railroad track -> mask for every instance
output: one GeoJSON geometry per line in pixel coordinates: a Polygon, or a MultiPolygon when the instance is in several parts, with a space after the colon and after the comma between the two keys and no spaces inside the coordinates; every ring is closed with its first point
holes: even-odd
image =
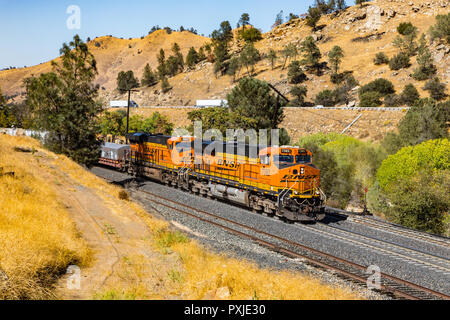
{"type": "Polygon", "coordinates": [[[358,215],[352,212],[340,212],[338,213],[331,213],[332,216],[337,216],[341,217],[343,215],[347,216],[347,221],[367,226],[367,227],[388,233],[402,236],[406,238],[413,239],[424,242],[447,248],[450,248],[450,238],[429,234],[415,230],[409,229],[405,227],[388,222],[375,219],[368,217],[358,215]]]}
{"type": "MultiPolygon", "coordinates": [[[[367,284],[367,268],[358,264],[306,246],[296,242],[243,224],[206,211],[195,208],[183,203],[172,200],[142,189],[137,189],[136,191],[144,194],[146,200],[150,201],[159,206],[164,207],[190,217],[212,225],[226,231],[251,240],[274,251],[293,258],[300,258],[312,265],[332,271],[340,275],[349,280],[362,284],[367,284]]],[[[380,289],[384,292],[392,294],[397,298],[415,300],[450,300],[450,296],[387,274],[381,272],[381,284],[380,289]]]]}
{"type": "Polygon", "coordinates": [[[339,240],[364,248],[368,248],[383,254],[416,264],[421,265],[439,272],[443,273],[444,276],[450,275],[450,260],[443,257],[434,255],[400,245],[395,243],[366,236],[356,232],[347,230],[334,226],[330,226],[323,224],[319,224],[315,226],[301,225],[301,228],[305,229],[305,228],[312,232],[320,234],[330,239],[339,240]]]}

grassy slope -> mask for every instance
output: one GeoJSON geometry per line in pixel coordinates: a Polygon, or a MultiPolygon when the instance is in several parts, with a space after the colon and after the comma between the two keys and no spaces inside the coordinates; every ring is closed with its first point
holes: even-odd
{"type": "Polygon", "coordinates": [[[82,238],[79,238],[67,211],[58,198],[58,189],[64,177],[68,177],[80,185],[91,190],[116,214],[122,212],[138,216],[154,236],[147,243],[161,257],[149,265],[148,258],[138,255],[124,257],[117,268],[115,281],[106,285],[102,290],[92,293],[92,297],[99,299],[165,299],[172,296],[181,299],[216,299],[220,298],[235,299],[355,299],[360,298],[346,289],[327,286],[319,281],[297,273],[260,269],[254,264],[209,252],[179,232],[173,232],[169,224],[150,215],[137,204],[119,199],[120,188],[108,184],[63,156],[57,156],[41,147],[35,140],[28,138],[18,138],[0,135],[0,166],[7,171],[16,171],[16,178],[0,177],[0,206],[5,209],[0,214],[0,265],[10,279],[0,290],[2,298],[53,298],[49,282],[42,282],[64,271],[69,264],[76,263],[87,265],[91,259],[90,252],[82,238]],[[13,151],[17,145],[36,149],[34,154],[13,151]],[[157,275],[158,285],[148,283],[147,274],[157,275]],[[159,270],[171,270],[159,275],[159,270]]]}

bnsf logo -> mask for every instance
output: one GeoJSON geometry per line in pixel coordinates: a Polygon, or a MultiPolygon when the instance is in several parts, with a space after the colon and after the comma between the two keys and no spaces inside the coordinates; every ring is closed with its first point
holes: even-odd
{"type": "Polygon", "coordinates": [[[281,183],[282,182],[291,181],[306,180],[315,178],[318,176],[314,176],[298,175],[285,175],[282,179],[281,183]]]}
{"type": "Polygon", "coordinates": [[[218,159],[220,160],[217,160],[217,165],[222,166],[228,167],[231,168],[238,168],[239,166],[239,164],[238,164],[233,161],[226,161],[222,159],[218,159]]]}

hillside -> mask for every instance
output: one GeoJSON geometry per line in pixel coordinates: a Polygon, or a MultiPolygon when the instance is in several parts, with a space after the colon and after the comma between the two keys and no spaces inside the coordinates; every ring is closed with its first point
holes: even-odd
{"type": "MultiPolygon", "coordinates": [[[[426,96],[422,89],[423,83],[415,81],[409,76],[417,65],[414,56],[410,68],[392,72],[387,65],[377,66],[372,62],[376,53],[383,52],[392,57],[398,50],[391,43],[397,35],[396,28],[400,22],[411,21],[418,29],[420,33],[426,32],[435,22],[435,15],[449,13],[448,1],[442,0],[431,0],[426,2],[419,0],[379,0],[370,2],[364,6],[353,6],[342,12],[322,17],[319,23],[322,29],[314,34],[306,24],[304,19],[297,19],[279,26],[263,35],[263,39],[255,45],[261,53],[266,53],[271,48],[279,50],[288,43],[298,43],[311,33],[317,41],[325,62],[328,51],[337,44],[343,48],[345,55],[341,71],[353,71],[356,79],[363,84],[380,77],[386,78],[393,82],[398,92],[408,83],[413,83],[419,90],[422,95],[426,96]]],[[[99,75],[96,81],[102,87],[101,94],[105,101],[125,98],[115,91],[117,74],[123,70],[133,70],[136,76],[141,77],[145,64],[149,62],[153,70],[157,67],[156,54],[162,48],[166,50],[166,56],[170,51],[171,45],[176,41],[180,46],[184,57],[191,45],[197,49],[210,39],[187,32],[167,34],[165,30],[160,30],[142,39],[123,40],[111,37],[100,37],[89,42],[89,48],[97,59],[99,70],[99,75]]],[[[214,99],[224,98],[234,85],[229,76],[215,77],[211,63],[202,62],[193,70],[188,70],[168,80],[174,89],[165,94],[161,93],[159,85],[149,88],[144,88],[132,97],[141,105],[147,106],[156,105],[194,105],[197,99],[214,99]]],[[[6,95],[13,95],[23,92],[22,81],[25,77],[50,70],[50,63],[45,63],[34,67],[4,71],[0,72],[0,86],[6,95]]],[[[256,67],[256,77],[270,82],[278,87],[286,95],[290,89],[287,83],[287,69],[281,70],[281,60],[273,71],[266,60],[262,60],[256,67]]],[[[450,47],[432,43],[431,48],[440,79],[446,83],[450,77],[450,47]]],[[[334,86],[329,80],[329,72],[319,76],[308,74],[308,99],[311,99],[320,91],[334,86]]],[[[238,51],[243,45],[239,43],[234,43],[233,48],[238,51]]],[[[245,70],[241,69],[240,77],[245,75],[245,70]]]]}

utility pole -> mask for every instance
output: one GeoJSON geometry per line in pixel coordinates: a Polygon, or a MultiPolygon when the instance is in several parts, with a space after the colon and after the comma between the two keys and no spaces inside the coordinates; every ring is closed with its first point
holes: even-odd
{"type": "MultiPolygon", "coordinates": [[[[129,89],[128,92],[128,96],[127,113],[127,121],[126,132],[127,136],[129,132],[129,120],[130,108],[131,96],[131,92],[138,92],[138,90],[129,89]]],[[[128,138],[126,138],[126,143],[128,143],[128,138]]]]}

